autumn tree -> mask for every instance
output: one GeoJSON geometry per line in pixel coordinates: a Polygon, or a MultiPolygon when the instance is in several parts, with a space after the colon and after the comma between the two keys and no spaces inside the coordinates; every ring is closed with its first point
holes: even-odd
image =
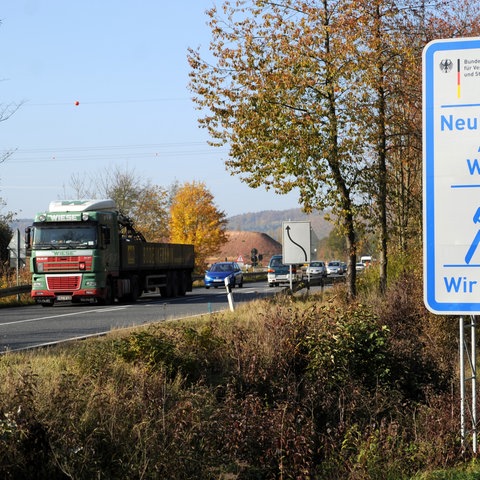
{"type": "Polygon", "coordinates": [[[372,198],[373,215],[368,216],[377,227],[377,236],[379,244],[380,290],[385,291],[387,283],[387,267],[391,236],[395,240],[394,247],[403,254],[408,253],[408,248],[417,249],[422,228],[422,106],[421,63],[423,47],[432,39],[476,34],[479,17],[478,2],[465,2],[461,7],[454,1],[382,0],[359,1],[359,26],[364,32],[365,47],[361,52],[361,83],[368,93],[362,109],[363,128],[368,134],[368,144],[372,147],[373,167],[369,191],[372,198]]]}
{"type": "Polygon", "coordinates": [[[195,262],[197,271],[203,271],[206,265],[208,257],[216,254],[222,245],[227,242],[226,230],[227,222],[225,213],[216,207],[213,196],[203,182],[185,183],[176,189],[176,193],[172,200],[170,212],[170,241],[174,243],[193,244],[195,249],[195,262]]]}
{"type": "Polygon", "coordinates": [[[297,188],[304,211],[331,209],[346,240],[349,259],[348,290],[351,297],[356,295],[355,274],[356,252],[355,222],[358,203],[362,201],[357,182],[365,166],[362,135],[355,120],[357,112],[348,107],[354,104],[357,97],[355,59],[360,40],[352,13],[355,2],[326,0],[317,1],[285,0],[274,2],[255,0],[248,2],[239,0],[234,2],[225,2],[221,14],[215,7],[208,12],[213,38],[209,48],[215,60],[203,59],[199,50],[190,50],[191,80],[190,86],[201,111],[207,112],[200,122],[209,132],[215,145],[228,145],[230,149],[226,167],[253,188],[263,185],[282,194],[297,188]]]}
{"type": "Polygon", "coordinates": [[[357,27],[362,31],[363,47],[357,51],[356,63],[358,68],[357,80],[362,94],[358,96],[359,102],[349,108],[357,110],[357,122],[363,132],[367,147],[364,152],[369,159],[368,168],[363,172],[362,179],[365,196],[371,200],[365,203],[370,207],[370,211],[365,210],[364,218],[378,232],[379,288],[381,293],[385,293],[387,282],[388,248],[389,237],[388,218],[388,193],[389,161],[393,151],[394,135],[397,131],[398,119],[396,115],[396,106],[401,88],[401,80],[404,75],[399,75],[400,69],[404,67],[405,52],[401,49],[402,42],[398,41],[400,26],[399,18],[402,14],[399,8],[401,2],[403,7],[408,9],[408,0],[371,0],[357,2],[357,27]]]}
{"type": "Polygon", "coordinates": [[[365,194],[370,198],[370,211],[366,210],[364,216],[374,228],[378,239],[379,287],[381,292],[385,291],[387,284],[387,272],[390,237],[395,236],[400,251],[405,254],[411,239],[418,248],[418,239],[421,235],[421,221],[422,123],[421,66],[422,50],[425,45],[423,30],[426,18],[449,2],[433,0],[427,3],[416,0],[359,0],[357,4],[358,29],[362,30],[363,48],[359,49],[357,58],[359,87],[364,92],[356,108],[359,113],[358,118],[368,146],[366,153],[371,159],[364,181],[365,194]]]}

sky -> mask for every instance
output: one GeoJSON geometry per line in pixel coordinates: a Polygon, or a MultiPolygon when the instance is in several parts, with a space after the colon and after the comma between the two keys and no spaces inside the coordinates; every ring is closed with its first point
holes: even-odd
{"type": "Polygon", "coordinates": [[[4,111],[10,105],[21,105],[9,119],[0,123],[0,153],[15,151],[0,167],[0,196],[6,204],[0,213],[16,212],[18,218],[32,218],[36,212],[46,210],[50,201],[74,197],[72,178],[78,177],[91,178],[116,168],[132,172],[138,178],[166,188],[175,182],[203,182],[213,195],[216,206],[229,216],[266,210],[281,210],[299,207],[297,194],[278,195],[263,188],[252,189],[226,170],[224,163],[229,149],[208,146],[208,132],[197,125],[199,115],[188,89],[187,48],[198,48],[207,57],[210,38],[205,11],[213,5],[212,0],[42,0],[2,0],[0,10],[0,108],[4,111]]]}

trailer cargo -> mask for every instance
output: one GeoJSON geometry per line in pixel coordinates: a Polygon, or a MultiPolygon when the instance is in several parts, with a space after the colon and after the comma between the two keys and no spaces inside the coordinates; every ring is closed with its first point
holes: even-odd
{"type": "Polygon", "coordinates": [[[51,201],[48,211],[36,214],[34,224],[26,229],[26,246],[30,256],[30,267],[32,274],[32,299],[47,307],[61,301],[100,303],[109,304],[115,301],[135,301],[143,292],[157,290],[164,297],[183,296],[192,289],[192,276],[194,265],[194,245],[146,242],[142,234],[135,230],[132,220],[119,213],[113,200],[51,201]]]}

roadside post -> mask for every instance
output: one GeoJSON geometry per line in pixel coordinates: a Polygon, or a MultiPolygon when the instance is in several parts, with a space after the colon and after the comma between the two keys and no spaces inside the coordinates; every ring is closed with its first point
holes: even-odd
{"type": "MultiPolygon", "coordinates": [[[[21,247],[21,241],[20,230],[17,228],[14,232],[8,246],[10,262],[10,267],[14,267],[16,270],[16,285],[19,286],[19,276],[21,267],[25,266],[26,262],[26,251],[25,246],[21,247]]],[[[20,294],[17,294],[17,302],[20,298],[20,294]]]]}
{"type": "Polygon", "coordinates": [[[227,293],[227,297],[230,309],[230,311],[234,312],[234,305],[232,289],[231,282],[231,277],[226,277],[224,280],[225,285],[227,293]]]}
{"type": "Polygon", "coordinates": [[[436,40],[426,45],[423,52],[423,209],[424,303],[433,314],[459,315],[460,409],[460,424],[462,445],[465,450],[467,436],[471,438],[473,453],[477,454],[476,371],[476,317],[480,312],[480,191],[480,37],[436,40]],[[471,381],[471,423],[467,435],[465,381],[471,381]],[[471,349],[470,354],[464,355],[469,344],[471,349]],[[470,339],[465,331],[465,327],[470,328],[470,339]],[[468,368],[465,364],[466,355],[469,361],[468,368]]]}

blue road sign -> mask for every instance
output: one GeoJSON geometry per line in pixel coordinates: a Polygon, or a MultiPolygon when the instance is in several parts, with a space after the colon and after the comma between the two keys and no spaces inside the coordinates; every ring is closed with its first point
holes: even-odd
{"type": "Polygon", "coordinates": [[[443,314],[480,314],[480,196],[480,38],[435,40],[426,46],[423,53],[423,126],[424,154],[423,176],[424,210],[423,214],[424,230],[424,298],[426,307],[434,313],[443,314]]]}

